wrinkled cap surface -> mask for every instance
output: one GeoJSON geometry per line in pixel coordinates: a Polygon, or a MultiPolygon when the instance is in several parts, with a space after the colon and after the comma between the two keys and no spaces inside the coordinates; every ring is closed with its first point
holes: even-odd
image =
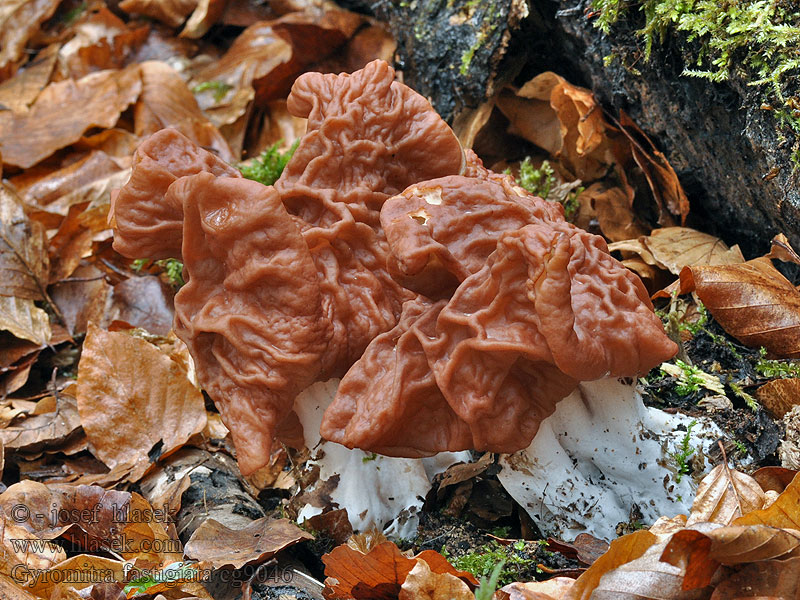
{"type": "Polygon", "coordinates": [[[149,137],[138,147],[133,156],[131,177],[127,184],[112,197],[110,220],[114,229],[114,250],[129,258],[149,258],[156,259],[180,257],[183,222],[182,207],[165,197],[169,186],[181,177],[207,171],[216,176],[241,177],[240,172],[213,154],[199,147],[175,129],[168,128],[159,131],[149,137]]]}

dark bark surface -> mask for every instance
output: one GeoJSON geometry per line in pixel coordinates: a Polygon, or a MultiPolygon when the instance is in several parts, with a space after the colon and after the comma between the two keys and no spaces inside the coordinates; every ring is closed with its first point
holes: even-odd
{"type": "Polygon", "coordinates": [[[393,1],[361,6],[389,25],[398,40],[398,62],[406,82],[431,100],[439,112],[450,121],[464,108],[476,107],[505,81],[517,75],[520,82],[544,70],[551,70],[578,84],[591,88],[609,115],[617,117],[621,109],[628,113],[663,151],[679,175],[693,207],[688,224],[717,234],[730,243],[739,243],[748,258],[768,251],[770,237],[783,231],[795,246],[800,248],[800,195],[797,171],[791,161],[792,139],[779,130],[773,114],[762,109],[758,92],[740,81],[717,83],[683,76],[684,60],[674,39],[657,48],[648,62],[642,58],[642,42],[634,35],[639,23],[623,23],[608,37],[593,26],[590,0],[531,0],[528,16],[518,23],[518,16],[526,10],[518,1],[474,2],[439,0],[393,1]],[[462,69],[464,55],[471,48],[476,48],[468,69],[462,69]],[[603,59],[613,53],[620,58],[605,67],[603,59]],[[483,44],[475,43],[483,35],[483,44]]]}

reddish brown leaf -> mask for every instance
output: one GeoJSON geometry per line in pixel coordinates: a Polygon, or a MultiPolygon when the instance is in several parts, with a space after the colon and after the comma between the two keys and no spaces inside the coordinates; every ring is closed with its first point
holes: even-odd
{"type": "Polygon", "coordinates": [[[782,493],[791,482],[797,474],[796,470],[773,466],[761,467],[752,474],[753,478],[757,481],[764,491],[773,491],[782,493]]]}
{"type": "Polygon", "coordinates": [[[15,112],[20,113],[26,111],[28,107],[36,98],[44,87],[48,84],[58,57],[58,44],[52,44],[43,50],[18,73],[13,77],[0,84],[0,104],[15,112]]]}
{"type": "Polygon", "coordinates": [[[105,280],[102,272],[92,265],[85,264],[77,267],[69,280],[54,284],[51,288],[51,296],[64,317],[66,326],[72,335],[80,335],[85,333],[89,322],[104,322],[107,301],[112,289],[105,280]]]}
{"type": "Polygon", "coordinates": [[[119,8],[126,12],[131,14],[144,15],[151,17],[173,27],[179,26],[198,4],[198,0],[122,0],[119,4],[119,8]]]}
{"type": "Polygon", "coordinates": [[[133,326],[142,328],[153,334],[166,336],[170,332],[174,315],[173,301],[174,291],[157,277],[152,276],[130,278],[114,286],[109,310],[106,317],[109,322],[118,320],[126,322],[133,326]]]}
{"type": "Polygon", "coordinates": [[[206,416],[202,394],[188,379],[182,367],[150,343],[127,334],[104,331],[90,324],[79,364],[78,381],[78,407],[84,429],[94,448],[95,454],[112,469],[124,466],[130,469],[133,480],[138,479],[159,456],[170,453],[185,443],[191,436],[205,428],[206,416]]]}
{"type": "Polygon", "coordinates": [[[771,381],[760,387],[756,391],[756,396],[760,403],[778,418],[781,419],[795,406],[800,404],[800,379],[794,378],[790,379],[778,379],[771,381]]]}
{"type": "MultiPolygon", "coordinates": [[[[613,187],[609,188],[602,184],[594,184],[584,191],[581,198],[582,202],[588,200],[592,204],[602,232],[607,239],[613,242],[632,239],[646,234],[649,228],[642,224],[632,211],[629,195],[626,191],[619,187],[613,187]]],[[[631,198],[634,191],[630,190],[631,198]]]]}
{"type": "Polygon", "coordinates": [[[712,540],[702,532],[690,529],[685,529],[676,532],[672,535],[661,554],[659,560],[680,568],[685,574],[684,579],[681,586],[683,590],[693,590],[706,587],[710,584],[715,573],[719,567],[719,562],[711,557],[712,540]]]}
{"type": "Polygon", "coordinates": [[[349,598],[376,600],[397,600],[402,584],[417,562],[403,555],[393,542],[383,542],[365,554],[346,546],[339,546],[322,557],[325,567],[326,578],[324,595],[326,599],[349,598]]]}
{"type": "Polygon", "coordinates": [[[246,528],[239,530],[233,530],[210,518],[204,521],[192,535],[185,547],[185,556],[198,560],[217,568],[229,566],[238,569],[247,564],[259,564],[267,560],[282,550],[301,541],[313,539],[312,536],[287,519],[274,519],[267,516],[254,521],[246,528]]]}
{"type": "Polygon", "coordinates": [[[681,293],[696,291],[701,300],[724,329],[744,344],[751,347],[763,346],[773,355],[785,357],[800,357],[800,292],[774,268],[768,259],[759,258],[741,264],[712,266],[688,266],[681,271],[681,293]]]}
{"type": "Polygon", "coordinates": [[[29,219],[25,213],[21,202],[7,185],[0,183],[0,295],[30,300],[42,300],[45,296],[45,291],[48,281],[48,259],[45,250],[46,241],[44,228],[38,223],[29,219]]]}
{"type": "Polygon", "coordinates": [[[47,397],[39,401],[34,412],[24,419],[17,419],[14,425],[0,429],[0,440],[6,448],[26,451],[30,452],[40,450],[48,446],[56,446],[65,442],[69,437],[79,433],[80,421],[75,398],[69,393],[65,391],[59,393],[58,397],[47,397]]]}
{"type": "Polygon", "coordinates": [[[800,592],[800,558],[792,558],[787,560],[774,560],[752,563],[732,572],[716,586],[710,600],[742,600],[746,599],[759,600],[795,600],[800,592]]]}
{"type": "Polygon", "coordinates": [[[121,71],[103,71],[91,74],[77,81],[70,79],[47,85],[25,115],[17,115],[9,111],[0,111],[0,151],[4,163],[25,168],[32,166],[56,151],[78,140],[86,130],[93,126],[107,128],[112,127],[117,121],[122,111],[137,99],[142,87],[137,64],[121,71]]]}

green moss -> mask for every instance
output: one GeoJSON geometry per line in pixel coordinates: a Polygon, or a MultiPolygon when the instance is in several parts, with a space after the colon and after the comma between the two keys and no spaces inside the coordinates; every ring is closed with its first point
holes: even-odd
{"type": "Polygon", "coordinates": [[[476,551],[459,557],[451,562],[457,569],[467,571],[479,578],[491,577],[495,586],[498,582],[503,585],[516,581],[519,570],[536,564],[535,554],[526,552],[526,543],[521,540],[507,546],[503,546],[493,539],[490,544],[486,544],[476,551]]]}
{"type": "MultiPolygon", "coordinates": [[[[154,262],[155,265],[162,268],[169,282],[174,288],[179,288],[186,284],[183,278],[183,263],[177,259],[171,258],[166,259],[161,259],[154,262]]],[[[140,271],[151,263],[153,259],[135,259],[131,264],[131,269],[136,272],[140,271]]]]}
{"type": "Polygon", "coordinates": [[[644,25],[638,32],[644,43],[644,58],[649,59],[654,45],[662,42],[671,32],[680,32],[686,35],[687,42],[695,44],[697,49],[687,53],[693,57],[684,70],[684,75],[702,78],[713,81],[723,81],[735,75],[753,86],[766,86],[765,97],[774,99],[789,109],[776,109],[776,116],[796,132],[800,133],[800,116],[792,105],[792,98],[785,98],[786,89],[790,82],[795,85],[800,66],[800,8],[797,3],[786,0],[757,0],[743,1],[721,0],[593,0],[593,6],[599,12],[596,25],[607,34],[613,25],[636,9],[644,13],[644,25]],[[782,114],[794,115],[791,119],[783,118],[782,114]]]}
{"type": "MultiPolygon", "coordinates": [[[[545,200],[549,199],[550,194],[556,183],[555,171],[547,160],[543,161],[538,169],[534,168],[528,156],[520,164],[519,175],[517,179],[518,184],[531,193],[545,200]]],[[[570,222],[579,209],[578,196],[586,189],[581,186],[569,192],[560,202],[564,208],[565,218],[570,222]]],[[[509,174],[508,168],[504,173],[509,174]]]]}
{"type": "Polygon", "coordinates": [[[800,378],[800,362],[792,362],[766,359],[766,349],[762,347],[759,351],[759,358],[755,365],[755,370],[761,375],[766,378],[772,379],[779,378],[800,378]]]}
{"type": "Polygon", "coordinates": [[[238,168],[245,178],[257,181],[266,185],[273,185],[280,176],[296,149],[299,142],[299,138],[286,153],[278,151],[282,141],[276,143],[266,150],[249,164],[240,164],[238,168]]]}
{"type": "Polygon", "coordinates": [[[691,429],[697,424],[697,420],[693,420],[688,424],[686,432],[681,441],[676,451],[671,455],[677,466],[677,471],[675,479],[676,483],[680,483],[682,476],[690,473],[691,469],[689,460],[696,451],[690,446],[691,438],[691,429]]]}
{"type": "Polygon", "coordinates": [[[195,94],[201,93],[205,91],[212,91],[215,102],[220,102],[232,88],[232,86],[222,81],[206,81],[194,86],[191,91],[195,94]]]}

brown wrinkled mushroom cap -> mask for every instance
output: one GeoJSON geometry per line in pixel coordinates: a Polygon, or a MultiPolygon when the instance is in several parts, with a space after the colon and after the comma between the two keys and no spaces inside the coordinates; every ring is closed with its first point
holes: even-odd
{"type": "Polygon", "coordinates": [[[202,384],[217,405],[234,439],[242,473],[250,473],[267,463],[275,434],[296,439],[298,421],[292,409],[295,395],[313,382],[346,373],[336,398],[326,412],[321,429],[326,438],[353,447],[406,457],[469,448],[509,452],[526,446],[557,401],[571,392],[580,380],[641,373],[675,353],[675,346],[665,337],[640,280],[609,255],[604,241],[564,222],[562,208],[529,195],[506,176],[486,170],[472,152],[463,153],[453,133],[423,98],[394,80],[394,70],[378,60],[352,75],[307,74],[299,77],[287,102],[293,114],[309,117],[308,131],[274,188],[241,178],[237,171],[172,130],[156,133],[137,150],[131,180],[114,199],[115,249],[132,258],[182,257],[187,284],[176,294],[175,332],[189,345],[202,384]]]}

